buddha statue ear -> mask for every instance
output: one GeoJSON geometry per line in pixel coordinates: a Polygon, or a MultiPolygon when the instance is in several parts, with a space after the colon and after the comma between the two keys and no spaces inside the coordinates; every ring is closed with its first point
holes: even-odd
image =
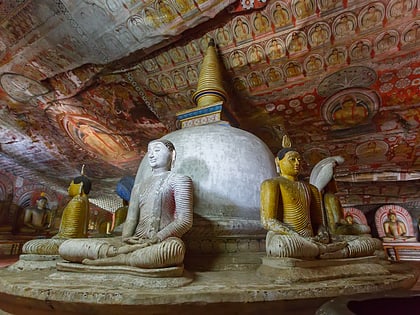
{"type": "Polygon", "coordinates": [[[174,166],[176,158],[176,153],[175,149],[173,149],[171,155],[171,160],[170,167],[171,171],[174,166]]]}
{"type": "Polygon", "coordinates": [[[79,185],[79,195],[82,195],[83,191],[83,181],[81,181],[79,185]]]}
{"type": "Polygon", "coordinates": [[[278,157],[276,157],[275,160],[276,171],[279,175],[281,173],[280,166],[279,168],[279,163],[280,161],[278,157]]]}

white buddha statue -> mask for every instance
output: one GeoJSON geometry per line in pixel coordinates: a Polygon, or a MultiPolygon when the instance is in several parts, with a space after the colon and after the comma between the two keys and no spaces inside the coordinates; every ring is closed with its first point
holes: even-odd
{"type": "Polygon", "coordinates": [[[80,239],[74,239],[64,242],[59,249],[60,255],[65,259],[72,262],[78,262],[87,265],[103,266],[122,265],[141,268],[162,268],[182,265],[185,253],[185,246],[181,238],[192,226],[193,214],[193,197],[192,182],[189,177],[171,172],[172,165],[175,160],[175,148],[170,141],[162,139],[149,142],[147,158],[152,169],[152,175],[148,178],[134,186],[131,196],[127,217],[121,237],[108,240],[80,239]]]}

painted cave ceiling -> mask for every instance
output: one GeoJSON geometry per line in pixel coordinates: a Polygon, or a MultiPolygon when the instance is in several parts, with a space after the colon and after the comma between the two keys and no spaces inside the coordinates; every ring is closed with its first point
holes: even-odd
{"type": "Polygon", "coordinates": [[[191,97],[195,91],[201,63],[209,41],[213,37],[225,71],[223,84],[229,96],[226,106],[238,121],[238,127],[256,135],[264,141],[274,153],[280,149],[282,135],[288,134],[305,159],[305,175],[322,157],[342,155],[346,162],[338,166],[336,175],[342,199],[346,204],[419,200],[420,160],[419,137],[420,109],[420,0],[371,1],[361,0],[311,0],[255,1],[177,0],[54,0],[35,1],[0,1],[0,164],[3,171],[44,184],[58,191],[64,191],[71,179],[79,173],[82,164],[86,164],[86,174],[94,180],[93,195],[113,194],[116,182],[125,175],[134,175],[149,141],[177,129],[176,112],[195,107],[191,97]]]}

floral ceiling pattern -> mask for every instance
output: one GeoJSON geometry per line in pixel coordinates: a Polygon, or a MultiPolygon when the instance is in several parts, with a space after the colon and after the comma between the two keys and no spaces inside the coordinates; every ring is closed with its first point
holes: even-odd
{"type": "Polygon", "coordinates": [[[336,169],[342,201],[348,205],[419,200],[420,54],[420,0],[369,1],[345,0],[223,1],[209,0],[122,0],[32,1],[26,0],[0,3],[0,134],[0,160],[4,171],[45,184],[61,191],[85,163],[88,175],[98,182],[96,194],[112,194],[118,178],[134,174],[150,140],[177,129],[176,113],[195,106],[192,96],[196,89],[202,60],[210,39],[214,39],[224,70],[224,85],[229,97],[226,105],[238,122],[238,126],[260,137],[274,153],[280,149],[282,136],[287,133],[305,158],[304,174],[308,175],[312,167],[322,158],[340,154],[346,161],[336,169]]]}

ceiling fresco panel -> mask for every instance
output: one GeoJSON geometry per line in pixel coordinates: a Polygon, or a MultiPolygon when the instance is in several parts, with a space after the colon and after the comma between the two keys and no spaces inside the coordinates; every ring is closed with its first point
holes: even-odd
{"type": "Polygon", "coordinates": [[[402,175],[419,173],[420,75],[420,34],[419,1],[411,0],[370,1],[358,0],[289,0],[245,2],[241,1],[191,0],[180,1],[162,0],[134,1],[125,0],[29,1],[18,2],[5,1],[0,4],[0,103],[2,126],[0,130],[1,148],[0,156],[9,171],[16,167],[15,173],[28,174],[32,168],[36,179],[48,169],[48,179],[57,186],[64,174],[71,176],[78,173],[82,164],[87,164],[87,174],[99,182],[96,194],[114,194],[113,186],[120,177],[133,174],[145,153],[147,142],[177,129],[176,113],[195,107],[192,96],[196,89],[203,57],[210,39],[214,39],[223,69],[223,83],[228,95],[226,106],[242,128],[260,137],[274,153],[281,148],[281,137],[287,133],[304,157],[304,177],[318,161],[328,156],[341,155],[346,160],[337,169],[342,202],[355,205],[377,202],[383,194],[388,201],[416,199],[416,193],[402,193],[416,178],[402,175]],[[385,185],[386,172],[397,172],[402,180],[397,192],[385,185]],[[367,188],[374,179],[376,188],[367,188]],[[357,178],[365,178],[363,183],[355,182],[357,178]]]}

